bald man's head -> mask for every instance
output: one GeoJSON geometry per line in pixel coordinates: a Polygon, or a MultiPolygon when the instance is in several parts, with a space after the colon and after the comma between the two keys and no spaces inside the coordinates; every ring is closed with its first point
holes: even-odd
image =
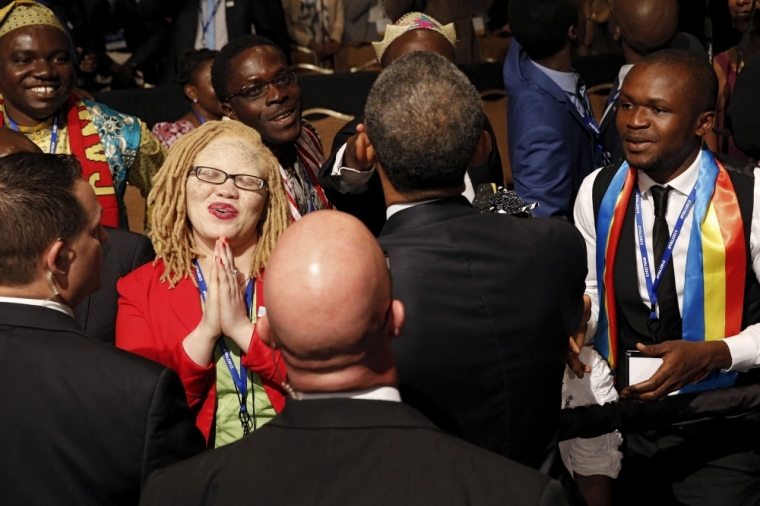
{"type": "Polygon", "coordinates": [[[347,214],[334,211],[320,211],[306,216],[291,226],[280,238],[266,269],[265,296],[267,315],[258,322],[259,335],[264,342],[280,350],[287,364],[289,381],[295,390],[309,392],[354,391],[396,384],[396,370],[390,341],[400,333],[403,322],[403,308],[400,302],[392,300],[390,278],[385,258],[376,240],[361,222],[347,214]]]}
{"type": "Polygon", "coordinates": [[[667,48],[677,33],[678,19],[678,0],[614,0],[612,6],[614,33],[616,38],[622,38],[622,43],[626,45],[637,54],[644,56],[656,51],[667,48]]]}
{"type": "Polygon", "coordinates": [[[11,154],[22,153],[38,153],[42,152],[40,148],[29,139],[22,134],[8,128],[0,128],[0,157],[4,157],[11,154]]]}

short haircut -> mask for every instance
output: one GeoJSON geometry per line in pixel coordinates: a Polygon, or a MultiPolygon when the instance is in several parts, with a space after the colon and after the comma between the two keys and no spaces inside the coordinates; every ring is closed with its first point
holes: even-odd
{"type": "Polygon", "coordinates": [[[681,68],[688,72],[689,77],[683,84],[692,104],[695,117],[705,112],[715,111],[719,92],[719,83],[713,67],[703,58],[690,51],[682,49],[667,49],[650,54],[639,62],[647,64],[681,68]]]}
{"type": "Polygon", "coordinates": [[[220,52],[203,48],[199,50],[191,49],[186,49],[180,52],[177,61],[177,80],[179,84],[183,86],[194,82],[196,72],[201,63],[209,60],[213,61],[220,52]]]}
{"type": "Polygon", "coordinates": [[[453,64],[439,55],[418,51],[401,56],[382,72],[370,91],[365,108],[366,132],[391,184],[399,193],[411,194],[437,190],[460,188],[464,183],[464,176],[485,124],[485,118],[478,92],[465,75],[453,64]]]}
{"type": "Polygon", "coordinates": [[[0,286],[15,286],[26,285],[34,281],[38,263],[46,248],[57,238],[68,244],[86,228],[88,220],[86,212],[74,194],[74,187],[78,181],[82,181],[81,166],[74,156],[37,153],[18,153],[9,155],[0,159],[0,216],[4,217],[0,222],[0,286]]]}
{"type": "Polygon", "coordinates": [[[515,38],[525,50],[532,60],[537,60],[549,57],[560,51],[568,42],[568,31],[570,27],[579,24],[577,0],[511,0],[508,7],[510,29],[515,38]]]}
{"type": "Polygon", "coordinates": [[[227,84],[231,70],[231,61],[240,54],[249,49],[260,46],[269,46],[274,48],[282,59],[283,62],[287,64],[287,59],[284,53],[280,47],[268,38],[256,35],[245,35],[234,39],[224,46],[217,56],[212,66],[212,84],[215,92],[220,102],[226,102],[231,92],[227,89],[227,84]]]}

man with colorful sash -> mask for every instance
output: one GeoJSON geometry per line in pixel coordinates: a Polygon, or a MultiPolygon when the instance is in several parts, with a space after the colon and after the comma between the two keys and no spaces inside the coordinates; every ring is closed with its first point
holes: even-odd
{"type": "Polygon", "coordinates": [[[330,204],[318,180],[318,172],[324,161],[322,144],[316,132],[312,127],[301,120],[301,94],[294,71],[288,67],[285,55],[275,43],[264,37],[253,35],[247,35],[235,39],[222,48],[212,68],[212,83],[226,117],[239,121],[256,130],[280,163],[280,171],[293,219],[298,220],[303,215],[317,210],[329,208],[330,204]]]}
{"type": "Polygon", "coordinates": [[[127,183],[134,185],[146,196],[150,190],[152,177],[162,165],[166,152],[144,123],[137,118],[114,111],[102,104],[80,99],[72,93],[75,77],[69,42],[61,25],[51,10],[31,0],[14,0],[0,11],[0,125],[21,132],[47,153],[74,154],[83,166],[83,176],[91,184],[103,209],[102,225],[128,228],[123,198],[127,183]]]}
{"type": "MultiPolygon", "coordinates": [[[[675,391],[686,392],[728,387],[749,379],[737,373],[759,365],[760,342],[760,214],[752,210],[760,190],[758,178],[727,170],[701,143],[714,126],[718,81],[708,62],[684,50],[665,50],[645,57],[632,68],[622,85],[617,121],[626,160],[592,173],[582,184],[575,207],[575,223],[586,240],[589,270],[585,289],[593,310],[587,336],[594,338],[594,347],[608,362],[623,398],[653,401],[675,391]],[[638,350],[644,357],[662,357],[662,363],[650,379],[629,385],[627,353],[638,350]]],[[[722,419],[626,435],[626,455],[615,488],[614,504],[757,504],[760,500],[760,459],[755,452],[760,432],[760,418],[756,414],[734,419],[722,419]]],[[[656,409],[655,403],[641,405],[642,410],[656,409]]]]}

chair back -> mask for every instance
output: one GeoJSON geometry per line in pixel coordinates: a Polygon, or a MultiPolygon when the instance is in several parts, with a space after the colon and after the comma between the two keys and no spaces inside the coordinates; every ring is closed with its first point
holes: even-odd
{"type": "Polygon", "coordinates": [[[511,33],[502,29],[487,35],[483,36],[477,38],[479,51],[481,62],[488,63],[496,62],[501,63],[505,61],[511,41],[511,33]]]}
{"type": "Polygon", "coordinates": [[[136,233],[144,234],[144,225],[145,219],[146,199],[142,196],[140,191],[137,187],[127,184],[127,185],[124,197],[124,203],[126,210],[129,226],[129,230],[136,233]]]}
{"type": "Polygon", "coordinates": [[[368,70],[380,72],[380,66],[377,61],[375,51],[371,41],[366,39],[356,39],[341,47],[336,56],[336,72],[354,72],[368,70]]]}

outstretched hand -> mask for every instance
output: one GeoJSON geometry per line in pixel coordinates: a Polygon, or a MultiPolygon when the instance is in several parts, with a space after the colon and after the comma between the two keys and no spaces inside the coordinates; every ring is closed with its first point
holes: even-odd
{"type": "Polygon", "coordinates": [[[619,397],[644,400],[655,400],[663,397],[674,391],[678,390],[691,381],[700,373],[718,369],[726,369],[731,366],[732,360],[728,346],[722,341],[695,342],[683,341],[668,341],[657,345],[649,345],[637,344],[637,349],[643,354],[649,357],[661,357],[664,361],[650,379],[627,387],[621,393],[619,397]]]}
{"type": "Polygon", "coordinates": [[[583,312],[581,321],[579,326],[569,339],[569,348],[566,361],[567,365],[571,368],[578,378],[583,378],[585,373],[591,373],[591,367],[583,363],[579,357],[581,350],[585,343],[585,339],[591,314],[591,298],[587,295],[583,295],[583,312]]]}

